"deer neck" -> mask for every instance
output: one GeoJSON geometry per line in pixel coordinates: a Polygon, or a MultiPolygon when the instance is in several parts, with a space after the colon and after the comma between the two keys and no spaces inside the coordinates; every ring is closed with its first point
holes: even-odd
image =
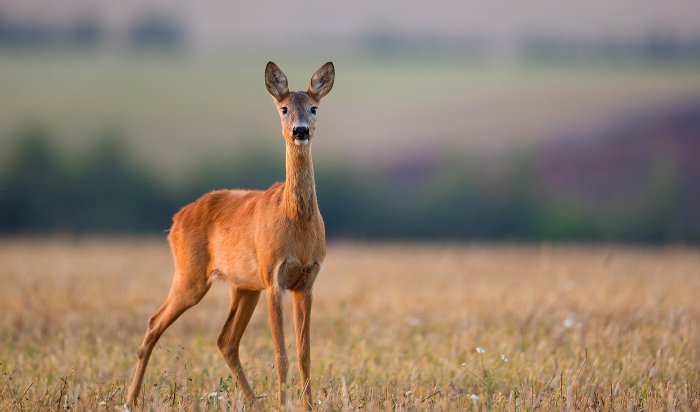
{"type": "Polygon", "coordinates": [[[296,146],[298,145],[286,144],[286,182],[283,197],[282,205],[287,218],[293,221],[302,222],[310,221],[312,217],[316,215],[317,211],[317,206],[316,193],[310,145],[296,146]]]}

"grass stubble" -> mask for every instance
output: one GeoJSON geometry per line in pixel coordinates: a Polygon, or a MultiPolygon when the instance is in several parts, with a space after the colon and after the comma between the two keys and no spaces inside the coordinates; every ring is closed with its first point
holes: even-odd
{"type": "MultiPolygon", "coordinates": [[[[618,410],[700,410],[700,252],[694,247],[643,247],[566,245],[470,244],[367,244],[334,242],[315,288],[312,331],[312,384],[314,407],[320,410],[618,410]]],[[[0,244],[0,410],[110,410],[123,405],[147,319],[164,300],[171,280],[172,263],[166,243],[163,239],[91,239],[4,239],[0,244]]],[[[228,287],[216,283],[202,302],[187,312],[164,334],[151,357],[138,410],[216,410],[273,409],[276,380],[273,351],[263,296],[242,341],[241,356],[245,371],[259,399],[254,406],[245,401],[215,344],[228,309],[228,287]]],[[[289,297],[284,318],[290,359],[288,410],[301,408],[289,297]]]]}

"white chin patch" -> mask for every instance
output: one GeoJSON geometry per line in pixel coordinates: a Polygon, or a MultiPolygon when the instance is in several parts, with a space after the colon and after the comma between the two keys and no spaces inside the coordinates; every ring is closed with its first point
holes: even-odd
{"type": "Polygon", "coordinates": [[[309,143],[309,139],[302,140],[294,139],[294,143],[299,146],[302,145],[307,145],[309,143]]]}

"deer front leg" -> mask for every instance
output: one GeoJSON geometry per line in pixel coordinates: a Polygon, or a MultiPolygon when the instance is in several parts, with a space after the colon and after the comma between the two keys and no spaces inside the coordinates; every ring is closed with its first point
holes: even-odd
{"type": "Polygon", "coordinates": [[[286,349],[284,341],[282,305],[282,291],[274,286],[266,290],[266,297],[271,331],[275,349],[275,361],[278,378],[278,404],[280,408],[283,408],[285,401],[285,386],[288,368],[288,362],[286,354],[286,349]]]}
{"type": "Polygon", "coordinates": [[[305,291],[293,291],[293,308],[298,359],[298,365],[300,373],[302,389],[302,400],[306,409],[309,410],[312,408],[312,403],[310,379],[310,317],[312,302],[312,292],[303,290],[305,291]]]}

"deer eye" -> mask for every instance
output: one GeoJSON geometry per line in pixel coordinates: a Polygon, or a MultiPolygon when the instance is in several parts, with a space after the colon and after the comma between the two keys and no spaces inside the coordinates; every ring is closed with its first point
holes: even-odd
{"type": "Polygon", "coordinates": [[[318,114],[317,113],[317,107],[313,106],[315,107],[311,107],[310,112],[314,115],[318,114]]]}
{"type": "Polygon", "coordinates": [[[288,110],[288,108],[287,107],[283,107],[282,106],[281,111],[283,115],[286,114],[287,114],[288,110]]]}

